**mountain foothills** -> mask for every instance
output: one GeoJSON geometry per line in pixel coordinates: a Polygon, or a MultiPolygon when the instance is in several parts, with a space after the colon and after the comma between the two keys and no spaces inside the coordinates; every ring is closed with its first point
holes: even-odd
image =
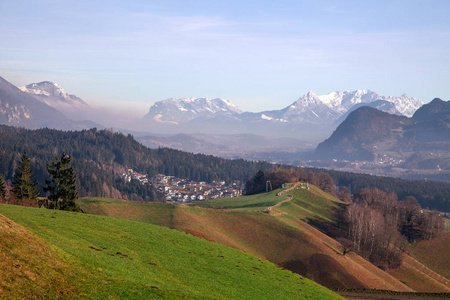
{"type": "Polygon", "coordinates": [[[351,113],[329,138],[318,145],[315,154],[315,159],[326,160],[366,161],[384,163],[392,167],[416,170],[432,170],[436,173],[440,172],[447,174],[450,169],[450,102],[439,99],[434,100],[418,109],[411,118],[389,114],[369,107],[362,107],[351,113]]]}

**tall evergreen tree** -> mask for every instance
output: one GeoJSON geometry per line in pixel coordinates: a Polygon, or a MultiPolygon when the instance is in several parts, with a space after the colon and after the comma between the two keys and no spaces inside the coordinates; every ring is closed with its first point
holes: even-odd
{"type": "Polygon", "coordinates": [[[1,174],[0,177],[0,198],[1,200],[5,200],[6,196],[6,187],[5,183],[4,178],[1,174]]]}
{"type": "Polygon", "coordinates": [[[15,175],[12,187],[12,191],[15,197],[23,204],[24,199],[32,200],[36,200],[39,194],[38,183],[34,178],[34,173],[31,167],[30,159],[29,158],[25,151],[22,156],[21,162],[19,162],[18,170],[15,175]]]}
{"type": "Polygon", "coordinates": [[[73,166],[69,166],[72,160],[70,156],[63,151],[60,157],[55,157],[54,161],[48,165],[47,169],[48,173],[51,178],[50,180],[46,180],[46,186],[43,190],[48,193],[47,199],[44,204],[45,207],[52,209],[56,209],[72,211],[79,211],[81,210],[76,202],[78,195],[76,184],[76,175],[73,166]]]}

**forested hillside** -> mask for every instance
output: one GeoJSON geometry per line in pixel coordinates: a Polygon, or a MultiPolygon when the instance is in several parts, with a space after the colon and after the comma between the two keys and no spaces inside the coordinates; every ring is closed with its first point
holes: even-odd
{"type": "Polygon", "coordinates": [[[73,163],[78,179],[78,188],[79,196],[89,196],[123,198],[133,200],[156,201],[162,201],[161,195],[155,191],[151,185],[142,185],[135,181],[126,184],[118,175],[130,168],[153,175],[160,173],[195,180],[202,180],[206,181],[219,180],[231,181],[236,180],[244,181],[261,169],[266,170],[273,167],[269,163],[222,159],[208,155],[194,154],[166,148],[150,149],[140,144],[130,135],[126,136],[107,130],[100,130],[94,129],[68,132],[50,129],[30,130],[5,126],[0,126],[0,143],[1,147],[0,162],[0,173],[4,175],[6,180],[12,180],[22,154],[26,152],[30,158],[32,167],[41,188],[48,177],[46,167],[52,160],[54,155],[58,155],[63,151],[73,157],[73,163]]]}

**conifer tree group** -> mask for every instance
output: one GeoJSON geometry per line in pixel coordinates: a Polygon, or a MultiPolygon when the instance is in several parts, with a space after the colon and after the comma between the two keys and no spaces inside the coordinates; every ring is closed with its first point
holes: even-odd
{"type": "MultiPolygon", "coordinates": [[[[73,158],[63,151],[60,157],[56,156],[54,160],[46,168],[51,180],[46,180],[46,185],[43,189],[47,194],[47,198],[38,200],[39,192],[38,182],[35,180],[34,175],[28,155],[24,151],[12,184],[12,192],[15,202],[21,205],[42,206],[49,209],[53,209],[73,211],[82,211],[76,202],[78,195],[76,183],[77,178],[74,169],[70,164],[73,158]]],[[[0,198],[5,201],[6,195],[6,186],[3,178],[0,174],[0,198]]]]}

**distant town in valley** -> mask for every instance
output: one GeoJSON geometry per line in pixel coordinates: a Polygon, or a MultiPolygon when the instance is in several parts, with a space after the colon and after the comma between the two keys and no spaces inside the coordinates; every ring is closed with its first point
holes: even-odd
{"type": "Polygon", "coordinates": [[[225,181],[214,181],[210,183],[203,181],[192,181],[188,179],[180,178],[173,176],[159,174],[150,178],[147,173],[142,173],[129,169],[127,173],[122,173],[121,176],[126,182],[131,182],[132,179],[137,180],[142,184],[152,184],[160,192],[164,194],[167,203],[178,204],[190,203],[212,199],[223,198],[229,198],[241,196],[244,187],[243,183],[237,182],[226,183],[225,181]]]}

